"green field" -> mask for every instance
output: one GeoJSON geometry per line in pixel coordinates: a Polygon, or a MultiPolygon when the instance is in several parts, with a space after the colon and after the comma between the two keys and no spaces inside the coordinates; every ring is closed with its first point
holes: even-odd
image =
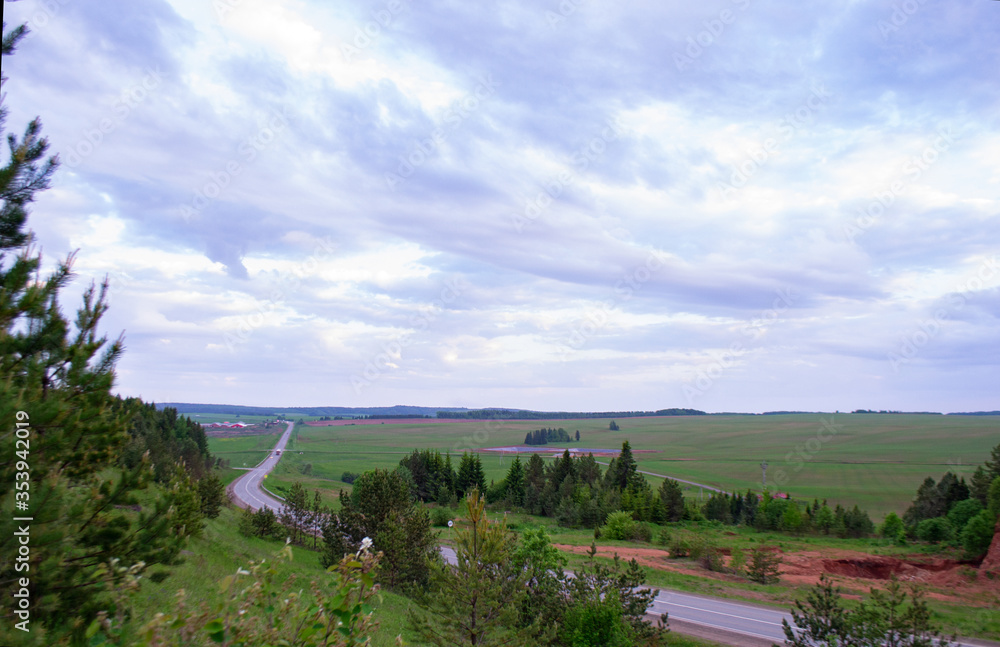
{"type": "MultiPolygon", "coordinates": [[[[921,481],[928,476],[938,479],[948,469],[967,478],[987,457],[991,448],[1000,442],[1000,417],[867,414],[797,414],[773,416],[703,416],[618,419],[621,431],[611,432],[605,419],[488,422],[480,421],[441,422],[437,421],[315,427],[299,425],[273,477],[280,483],[304,479],[303,470],[310,463],[310,488],[325,484],[329,493],[344,486],[338,482],[344,471],[360,472],[377,467],[392,467],[413,448],[436,448],[459,457],[463,450],[522,444],[525,432],[542,427],[563,427],[571,433],[581,431],[581,441],[572,445],[587,448],[617,448],[627,439],[635,450],[661,450],[657,453],[634,455],[641,469],[731,490],[760,489],[760,461],[767,459],[770,486],[800,499],[827,498],[831,504],[860,505],[877,520],[890,511],[904,512],[921,481]]],[[[210,439],[210,451],[231,459],[234,468],[263,455],[273,438],[210,439]]],[[[482,455],[488,480],[502,478],[511,457],[482,455]]],[[[698,488],[689,488],[688,497],[699,497],[698,488]]]]}

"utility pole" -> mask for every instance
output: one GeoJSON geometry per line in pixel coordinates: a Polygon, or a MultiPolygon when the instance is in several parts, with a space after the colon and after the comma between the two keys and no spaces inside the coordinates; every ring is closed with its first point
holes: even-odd
{"type": "Polygon", "coordinates": [[[768,465],[765,459],[760,465],[762,469],[762,481],[763,489],[765,490],[767,489],[766,482],[766,472],[768,465]]]}

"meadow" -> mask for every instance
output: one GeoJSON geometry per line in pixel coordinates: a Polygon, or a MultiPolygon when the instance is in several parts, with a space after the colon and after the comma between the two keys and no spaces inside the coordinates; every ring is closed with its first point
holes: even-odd
{"type": "MultiPolygon", "coordinates": [[[[793,414],[764,416],[697,416],[618,419],[619,431],[609,431],[609,419],[506,421],[372,421],[319,427],[297,424],[288,448],[271,479],[280,488],[300,479],[309,489],[319,488],[327,499],[346,486],[339,480],[345,471],[358,473],[377,467],[392,468],[413,448],[432,448],[451,453],[456,467],[462,451],[522,444],[526,432],[543,427],[564,427],[571,435],[579,429],[582,441],[567,446],[615,450],[627,439],[635,450],[657,450],[653,453],[635,453],[640,469],[733,491],[761,490],[761,461],[768,461],[768,486],[799,499],[827,499],[831,504],[858,505],[878,521],[889,511],[903,512],[926,476],[938,479],[949,470],[967,479],[1000,440],[1000,417],[903,414],[793,414]]],[[[230,439],[210,439],[210,448],[237,466],[257,464],[277,435],[230,439]]],[[[488,480],[502,478],[510,464],[511,456],[480,454],[488,480]]],[[[687,486],[686,497],[700,497],[699,488],[687,486]]],[[[649,478],[655,488],[661,479],[649,478]]]]}

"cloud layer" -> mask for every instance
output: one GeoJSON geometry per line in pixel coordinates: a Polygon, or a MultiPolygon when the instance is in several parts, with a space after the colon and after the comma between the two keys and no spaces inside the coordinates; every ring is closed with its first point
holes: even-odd
{"type": "Polygon", "coordinates": [[[852,1],[825,6],[728,0],[673,7],[658,3],[520,2],[348,2],[233,0],[26,0],[5,5],[8,25],[27,21],[33,32],[4,67],[13,129],[38,114],[63,164],[53,188],[37,203],[31,223],[50,258],[79,248],[77,287],[108,274],[113,284],[108,331],[125,330],[128,350],[119,370],[120,391],[159,401],[358,406],[403,404],[597,410],[691,406],[711,411],[876,408],[943,411],[995,409],[1000,354],[1000,92],[994,63],[1000,56],[1000,4],[985,1],[955,5],[852,1]]]}

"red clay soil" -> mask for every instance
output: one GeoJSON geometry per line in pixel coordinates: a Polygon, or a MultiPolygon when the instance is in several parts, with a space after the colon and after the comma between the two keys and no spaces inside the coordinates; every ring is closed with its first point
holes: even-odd
{"type": "MultiPolygon", "coordinates": [[[[977,576],[972,563],[945,559],[908,560],[837,549],[825,549],[821,551],[801,551],[787,553],[775,547],[767,547],[782,556],[780,570],[782,583],[797,586],[811,586],[817,583],[821,574],[830,576],[853,598],[866,593],[873,587],[881,588],[890,577],[894,576],[900,581],[918,583],[926,587],[928,597],[954,604],[993,607],[1000,605],[1000,577],[987,578],[982,572],[977,576]]],[[[598,546],[598,556],[613,557],[616,553],[626,560],[635,559],[645,567],[727,582],[744,582],[742,577],[709,571],[690,561],[670,559],[666,550],[651,548],[639,548],[598,546]]],[[[581,546],[555,545],[557,549],[580,555],[588,554],[589,547],[581,546]]],[[[990,555],[1000,549],[996,537],[990,555]]],[[[741,592],[744,596],[761,597],[741,592]]]]}

